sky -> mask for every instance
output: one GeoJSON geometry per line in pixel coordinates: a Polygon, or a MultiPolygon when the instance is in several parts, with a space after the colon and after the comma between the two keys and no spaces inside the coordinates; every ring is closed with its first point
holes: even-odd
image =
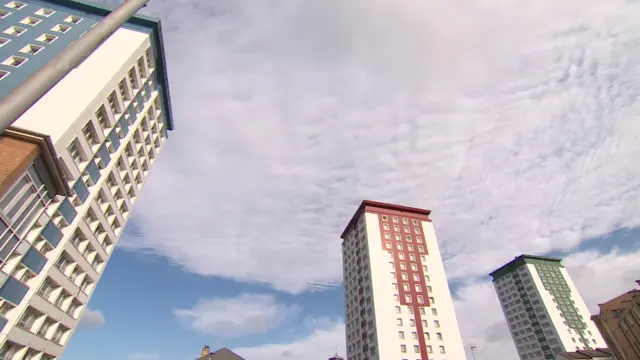
{"type": "Polygon", "coordinates": [[[640,1],[561,0],[429,0],[215,0],[209,1],[153,0],[143,12],[162,18],[176,130],[172,132],[150,175],[125,232],[62,359],[83,360],[90,351],[96,360],[160,360],[196,358],[204,344],[231,348],[248,360],[295,359],[321,360],[345,349],[340,233],[362,199],[369,199],[431,209],[465,345],[476,346],[477,359],[517,359],[516,352],[487,273],[523,253],[560,256],[590,309],[635,286],[640,257],[640,101],[640,1]]]}

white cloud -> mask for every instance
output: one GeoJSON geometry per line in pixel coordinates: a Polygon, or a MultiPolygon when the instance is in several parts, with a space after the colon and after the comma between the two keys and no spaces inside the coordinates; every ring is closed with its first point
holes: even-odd
{"type": "MultiPolygon", "coordinates": [[[[456,313],[461,329],[466,350],[472,345],[476,346],[477,359],[513,359],[518,357],[493,287],[488,279],[464,284],[458,288],[455,298],[456,313]]],[[[587,304],[593,310],[597,308],[597,303],[601,303],[634,288],[637,275],[637,265],[640,261],[640,251],[624,254],[615,250],[604,254],[591,251],[573,253],[565,257],[563,262],[587,304]]],[[[341,354],[345,355],[345,333],[344,324],[341,319],[311,318],[305,321],[303,327],[311,332],[310,336],[286,344],[269,344],[253,347],[234,349],[239,355],[251,360],[266,360],[287,358],[296,359],[325,360],[337,351],[341,354]]],[[[468,352],[468,359],[472,358],[468,352]]]]}
{"type": "Polygon", "coordinates": [[[315,323],[319,326],[314,329],[309,336],[291,343],[281,344],[271,344],[254,347],[232,349],[237,354],[247,359],[256,360],[271,360],[294,359],[321,360],[326,360],[337,352],[343,356],[345,353],[345,331],[344,324],[340,321],[325,319],[320,319],[315,323]]]}
{"type": "MultiPolygon", "coordinates": [[[[460,288],[457,294],[456,304],[456,314],[462,330],[464,340],[467,346],[472,345],[477,346],[476,353],[478,358],[497,359],[506,359],[517,358],[515,346],[512,341],[498,301],[490,281],[485,281],[468,284],[460,288]]],[[[568,255],[564,260],[566,268],[592,313],[597,313],[597,305],[634,288],[637,277],[637,266],[640,262],[640,250],[633,253],[623,254],[615,250],[610,253],[604,254],[592,251],[580,252],[568,255]]]]}
{"type": "Polygon", "coordinates": [[[101,327],[105,322],[104,316],[100,310],[94,310],[87,308],[83,313],[79,323],[79,327],[86,328],[92,328],[90,329],[101,327]]]}
{"type": "Polygon", "coordinates": [[[148,8],[163,17],[177,131],[171,137],[136,207],[136,221],[146,236],[125,241],[127,247],[156,251],[195,273],[264,283],[291,293],[341,282],[340,231],[363,198],[431,208],[451,277],[481,276],[521,252],[537,253],[574,247],[587,237],[606,233],[616,228],[639,226],[640,152],[640,127],[635,119],[640,115],[640,49],[635,45],[640,39],[640,3],[620,0],[450,1],[333,0],[279,1],[226,0],[203,2],[156,0],[148,8]]]}
{"type": "Polygon", "coordinates": [[[294,318],[300,311],[299,306],[280,303],[271,295],[261,294],[250,294],[246,293],[234,298],[214,298],[201,300],[190,309],[174,309],[174,314],[178,320],[197,331],[222,338],[235,338],[253,334],[260,334],[276,329],[294,318]]]}

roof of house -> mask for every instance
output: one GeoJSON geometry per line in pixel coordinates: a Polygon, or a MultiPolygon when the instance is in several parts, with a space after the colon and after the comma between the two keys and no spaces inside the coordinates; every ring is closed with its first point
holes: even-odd
{"type": "Polygon", "coordinates": [[[614,356],[611,350],[607,348],[598,348],[594,350],[580,350],[573,352],[566,352],[560,353],[556,356],[565,359],[593,359],[608,358],[614,356]]]}
{"type": "Polygon", "coordinates": [[[225,347],[212,352],[208,355],[202,356],[196,359],[197,360],[244,360],[243,358],[236,354],[228,348],[225,347]]]}

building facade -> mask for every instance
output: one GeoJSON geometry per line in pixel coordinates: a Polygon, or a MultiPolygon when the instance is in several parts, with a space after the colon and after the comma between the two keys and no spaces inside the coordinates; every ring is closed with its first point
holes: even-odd
{"type": "MultiPolygon", "coordinates": [[[[160,24],[158,20],[137,16],[119,29],[85,60],[19,118],[0,138],[0,360],[52,360],[60,357],[83,312],[118,241],[142,187],[167,137],[167,131],[173,128],[160,24]]],[[[111,10],[86,3],[68,0],[4,1],[0,3],[0,97],[4,97],[108,14],[111,10]]]]}
{"type": "Polygon", "coordinates": [[[600,331],[609,347],[613,352],[617,360],[627,360],[640,359],[640,290],[633,290],[599,305],[599,313],[591,317],[600,331]]]}
{"type": "Polygon", "coordinates": [[[466,357],[445,271],[433,225],[429,217],[430,211],[426,210],[364,200],[342,234],[347,354],[347,360],[397,359],[416,360],[464,360],[466,357]]]}
{"type": "Polygon", "coordinates": [[[594,323],[590,319],[590,314],[588,309],[566,270],[559,259],[527,255],[521,255],[490,274],[493,278],[493,283],[519,355],[521,360],[552,360],[558,353],[607,347],[594,323]]]}

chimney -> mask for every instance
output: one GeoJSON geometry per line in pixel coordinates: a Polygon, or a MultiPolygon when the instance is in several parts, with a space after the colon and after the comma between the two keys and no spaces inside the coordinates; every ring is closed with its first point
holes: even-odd
{"type": "Polygon", "coordinates": [[[210,355],[210,349],[209,345],[205,345],[202,350],[201,353],[201,357],[204,357],[210,355]]]}

